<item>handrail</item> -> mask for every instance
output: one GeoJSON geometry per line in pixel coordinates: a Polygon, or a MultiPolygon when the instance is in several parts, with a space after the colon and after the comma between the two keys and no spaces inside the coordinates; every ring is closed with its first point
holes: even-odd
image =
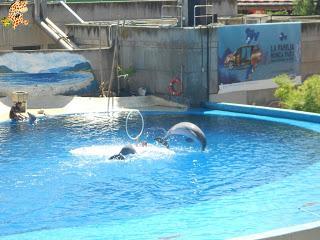
{"type": "Polygon", "coordinates": [[[49,34],[65,48],[69,50],[73,50],[73,48],[70,44],[66,42],[66,39],[62,36],[58,34],[47,25],[44,21],[40,21],[39,23],[42,28],[47,31],[48,35],[49,34]]]}
{"type": "Polygon", "coordinates": [[[182,6],[180,5],[162,5],[161,8],[161,19],[166,18],[171,18],[176,17],[178,21],[179,18],[180,20],[180,24],[181,28],[183,26],[182,19],[182,6]],[[167,16],[163,15],[163,9],[165,8],[177,8],[177,10],[180,9],[180,17],[177,13],[177,16],[167,16]]]}
{"type": "Polygon", "coordinates": [[[47,13],[46,8],[47,8],[47,4],[46,0],[34,0],[34,19],[37,24],[52,38],[56,41],[64,48],[69,50],[73,50],[78,48],[60,28],[56,25],[47,17],[47,13]]]}
{"type": "Polygon", "coordinates": [[[211,17],[212,19],[212,23],[213,21],[214,16],[213,12],[212,14],[207,14],[207,10],[206,13],[205,15],[196,15],[196,9],[199,8],[205,8],[207,9],[207,7],[211,7],[212,9],[212,13],[213,11],[213,5],[195,5],[194,8],[194,28],[196,25],[196,18],[200,18],[207,17],[205,18],[211,17]]]}
{"type": "Polygon", "coordinates": [[[60,4],[68,10],[80,23],[85,23],[85,21],[76,13],[63,1],[60,1],[60,4]]]}

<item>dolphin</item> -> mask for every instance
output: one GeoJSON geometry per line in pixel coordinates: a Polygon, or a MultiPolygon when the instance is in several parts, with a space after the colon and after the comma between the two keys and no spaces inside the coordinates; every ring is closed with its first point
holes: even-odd
{"type": "Polygon", "coordinates": [[[122,148],[119,154],[114,155],[109,158],[109,160],[115,159],[120,160],[124,160],[126,155],[132,154],[136,154],[137,153],[134,147],[130,144],[131,145],[127,145],[122,148]]]}
{"type": "Polygon", "coordinates": [[[173,126],[167,131],[166,135],[162,138],[159,137],[155,139],[158,142],[169,148],[169,145],[167,139],[168,139],[170,135],[182,135],[186,137],[188,142],[193,141],[198,141],[201,143],[202,147],[202,151],[204,151],[207,143],[205,135],[201,129],[199,127],[192,123],[188,122],[181,122],[173,126]]]}
{"type": "Polygon", "coordinates": [[[30,124],[34,124],[37,120],[37,117],[34,115],[28,112],[27,113],[29,117],[29,122],[30,124]]]}

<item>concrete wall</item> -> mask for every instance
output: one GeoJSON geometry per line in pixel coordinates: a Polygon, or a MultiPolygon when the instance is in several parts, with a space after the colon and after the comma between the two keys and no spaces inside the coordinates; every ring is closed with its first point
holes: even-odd
{"type": "Polygon", "coordinates": [[[320,60],[320,22],[304,22],[303,24],[302,22],[301,45],[301,69],[300,67],[302,77],[305,78],[310,75],[315,74],[320,74],[320,68],[319,70],[320,60]]]}
{"type": "Polygon", "coordinates": [[[268,88],[266,89],[252,90],[242,91],[238,91],[226,93],[216,94],[211,94],[209,98],[210,103],[211,102],[224,102],[231,103],[246,104],[262,106],[272,106],[277,104],[277,100],[274,96],[274,94],[275,88],[268,88]]]}
{"type": "MultiPolygon", "coordinates": [[[[84,3],[67,3],[84,21],[105,21],[122,20],[145,19],[156,19],[161,17],[161,11],[162,5],[177,5],[177,0],[163,0],[161,1],[141,1],[135,2],[131,1],[125,2],[106,2],[84,3]]],[[[77,23],[77,21],[60,3],[50,3],[48,6],[48,17],[54,21],[59,26],[63,28],[65,23],[77,23]]],[[[207,4],[213,4],[213,13],[217,13],[221,17],[237,16],[237,0],[215,0],[211,1],[209,0],[207,4]]],[[[184,26],[188,26],[188,1],[182,1],[183,3],[184,26]]],[[[165,8],[163,11],[165,16],[177,16],[177,9],[173,8],[165,8]]]]}
{"type": "Polygon", "coordinates": [[[216,14],[218,14],[218,17],[232,16],[236,16],[238,13],[237,0],[213,0],[213,12],[216,14]]]}
{"type": "MultiPolygon", "coordinates": [[[[184,0],[182,5],[182,9],[184,18],[184,26],[193,26],[194,24],[194,6],[197,5],[212,5],[213,7],[214,8],[208,7],[207,9],[203,8],[198,8],[196,11],[196,16],[208,14],[209,15],[214,14],[218,14],[218,17],[233,17],[237,15],[238,14],[237,5],[237,0],[184,0]]],[[[206,21],[206,18],[197,18],[196,23],[197,21],[197,25],[205,25],[206,21]]],[[[207,20],[210,22],[211,24],[211,20],[207,20]]]]}
{"type": "MultiPolygon", "coordinates": [[[[176,1],[168,0],[166,1],[153,1],[131,2],[108,2],[86,3],[69,3],[68,5],[81,17],[86,21],[106,21],[111,20],[160,18],[161,14],[161,6],[164,4],[168,5],[172,4],[176,4],[176,1]]],[[[48,36],[40,28],[33,20],[34,4],[28,4],[29,11],[25,15],[25,19],[29,20],[29,25],[25,26],[19,26],[15,31],[11,28],[4,28],[0,25],[0,50],[10,50],[14,47],[29,46],[39,46],[43,49],[52,48],[61,48],[48,36]]],[[[59,3],[49,3],[47,9],[48,17],[58,26],[63,30],[65,30],[65,24],[78,22],[76,18],[71,14],[59,3]]],[[[7,16],[10,4],[10,3],[0,3],[0,16],[7,16]]]]}
{"type": "Polygon", "coordinates": [[[100,47],[100,45],[103,47],[107,47],[111,46],[114,39],[114,34],[116,27],[116,26],[101,25],[95,24],[71,24],[66,26],[66,30],[71,37],[75,44],[81,47],[81,48],[94,47],[100,47]]]}
{"type": "MultiPolygon", "coordinates": [[[[33,20],[32,16],[33,12],[33,4],[28,5],[29,10],[25,15],[24,13],[24,18],[30,22],[27,26],[23,25],[18,26],[14,31],[12,27],[4,28],[1,24],[0,29],[0,50],[12,50],[13,47],[32,46],[39,46],[42,48],[47,48],[49,44],[54,44],[54,41],[45,34],[40,28],[33,20]]],[[[0,16],[2,17],[7,16],[10,4],[11,3],[2,3],[0,6],[0,16]]]]}
{"type": "MultiPolygon", "coordinates": [[[[145,1],[135,2],[131,1],[125,2],[126,1],[116,2],[104,2],[82,3],[68,3],[68,6],[72,9],[85,21],[113,21],[131,19],[147,19],[160,18],[161,14],[161,5],[176,5],[176,0],[166,0],[164,1],[145,1]]],[[[68,12],[61,4],[57,3],[49,3],[47,11],[48,13],[48,17],[58,26],[63,28],[64,24],[71,23],[78,23],[75,17],[68,12]]]]}
{"type": "Polygon", "coordinates": [[[195,29],[189,28],[148,28],[126,27],[121,30],[120,39],[120,64],[125,68],[132,66],[136,71],[131,80],[130,88],[136,89],[139,87],[146,87],[149,93],[160,95],[168,95],[168,91],[169,81],[175,77],[181,78],[183,86],[183,92],[181,97],[174,97],[175,101],[193,104],[197,104],[201,101],[206,101],[208,94],[208,79],[212,79],[210,86],[213,92],[215,88],[214,83],[216,80],[216,51],[217,46],[215,38],[215,29],[199,28],[195,29]]]}
{"type": "Polygon", "coordinates": [[[112,62],[113,56],[113,50],[109,49],[102,49],[101,51],[98,49],[88,49],[84,50],[77,50],[72,52],[77,53],[83,56],[90,61],[91,67],[92,67],[92,71],[95,77],[99,83],[103,83],[104,88],[106,87],[108,82],[109,82],[111,71],[112,62]]]}

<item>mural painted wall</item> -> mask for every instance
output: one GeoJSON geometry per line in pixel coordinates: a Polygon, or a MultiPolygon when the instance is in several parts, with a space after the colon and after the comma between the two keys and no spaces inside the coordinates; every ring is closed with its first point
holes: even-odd
{"type": "Polygon", "coordinates": [[[218,29],[219,44],[218,49],[218,68],[219,84],[228,84],[256,80],[270,79],[280,74],[286,73],[292,76],[299,76],[299,71],[301,51],[301,23],[280,23],[278,24],[269,24],[225,26],[218,29]]]}
{"type": "Polygon", "coordinates": [[[39,53],[23,53],[13,52],[0,55],[0,96],[8,96],[14,91],[27,91],[31,95],[79,95],[94,96],[98,95],[98,84],[94,77],[90,64],[82,55],[65,52],[39,53]]]}

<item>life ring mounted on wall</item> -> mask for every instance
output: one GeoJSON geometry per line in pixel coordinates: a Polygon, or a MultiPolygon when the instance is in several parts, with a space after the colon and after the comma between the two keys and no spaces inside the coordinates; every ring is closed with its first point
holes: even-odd
{"type": "Polygon", "coordinates": [[[169,83],[168,90],[170,94],[170,95],[175,96],[180,96],[182,93],[182,83],[180,79],[176,77],[172,79],[171,79],[169,83]]]}

